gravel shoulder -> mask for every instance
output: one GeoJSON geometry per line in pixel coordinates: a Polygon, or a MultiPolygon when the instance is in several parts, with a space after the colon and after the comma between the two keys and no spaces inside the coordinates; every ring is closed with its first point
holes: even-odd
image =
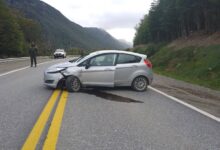
{"type": "Polygon", "coordinates": [[[154,74],[154,80],[152,86],[153,87],[162,91],[166,93],[182,100],[192,105],[209,113],[216,116],[216,117],[220,117],[220,91],[218,91],[207,88],[192,84],[182,81],[163,76],[162,75],[154,74]]]}

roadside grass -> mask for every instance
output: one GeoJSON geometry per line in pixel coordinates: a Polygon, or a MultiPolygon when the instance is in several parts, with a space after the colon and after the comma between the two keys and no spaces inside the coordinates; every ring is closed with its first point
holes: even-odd
{"type": "Polygon", "coordinates": [[[220,90],[220,45],[214,45],[210,46],[206,46],[198,47],[193,46],[180,49],[176,50],[175,48],[168,47],[164,47],[162,48],[151,57],[150,56],[150,60],[153,62],[154,68],[154,72],[160,74],[174,78],[203,86],[217,90],[220,90]]]}

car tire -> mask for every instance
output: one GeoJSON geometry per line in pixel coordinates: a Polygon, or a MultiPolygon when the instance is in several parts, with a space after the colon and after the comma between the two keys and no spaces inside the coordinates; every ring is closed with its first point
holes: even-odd
{"type": "Polygon", "coordinates": [[[132,83],[132,88],[136,91],[142,92],[147,90],[148,85],[148,81],[146,77],[143,76],[139,76],[135,78],[132,83]]]}
{"type": "Polygon", "coordinates": [[[66,86],[66,87],[69,92],[77,92],[81,89],[81,85],[80,81],[77,77],[73,76],[69,76],[69,78],[68,76],[65,82],[66,86]]]}

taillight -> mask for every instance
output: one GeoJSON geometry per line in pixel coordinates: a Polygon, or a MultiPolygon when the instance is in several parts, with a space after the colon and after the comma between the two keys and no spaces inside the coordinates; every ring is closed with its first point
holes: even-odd
{"type": "Polygon", "coordinates": [[[145,59],[144,62],[145,63],[147,67],[152,68],[152,63],[147,59],[145,59]]]}

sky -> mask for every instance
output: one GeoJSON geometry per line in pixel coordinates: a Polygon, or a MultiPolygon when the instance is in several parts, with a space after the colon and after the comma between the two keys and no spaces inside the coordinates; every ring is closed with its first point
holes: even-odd
{"type": "Polygon", "coordinates": [[[65,16],[72,21],[84,27],[96,27],[101,28],[105,30],[117,39],[122,39],[128,42],[132,43],[135,33],[135,27],[149,10],[152,0],[42,0],[57,9],[65,16]]]}

